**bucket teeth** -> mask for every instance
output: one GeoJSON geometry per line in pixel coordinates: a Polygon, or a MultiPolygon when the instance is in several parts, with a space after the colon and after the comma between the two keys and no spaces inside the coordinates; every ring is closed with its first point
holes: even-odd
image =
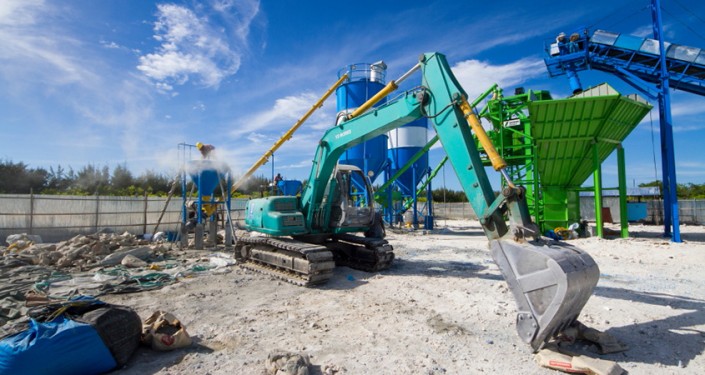
{"type": "Polygon", "coordinates": [[[501,239],[490,241],[492,256],[508,284],[517,302],[517,330],[520,338],[537,351],[550,339],[575,322],[582,309],[592,295],[599,278],[598,266],[589,254],[571,245],[561,242],[535,241],[524,243],[501,239]]]}

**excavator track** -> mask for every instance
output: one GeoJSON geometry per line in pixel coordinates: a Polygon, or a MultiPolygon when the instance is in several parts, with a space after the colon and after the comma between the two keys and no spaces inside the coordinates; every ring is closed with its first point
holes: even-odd
{"type": "Polygon", "coordinates": [[[237,245],[239,254],[245,261],[239,264],[245,268],[258,272],[271,275],[296,285],[303,286],[311,286],[325,283],[332,275],[335,265],[333,254],[324,246],[306,243],[286,238],[264,237],[239,237],[237,245]]]}
{"type": "Polygon", "coordinates": [[[325,243],[325,246],[332,251],[335,257],[336,266],[346,266],[358,270],[369,272],[375,272],[387,269],[391,266],[394,258],[393,248],[385,239],[360,237],[350,234],[339,234],[334,236],[333,241],[325,243]]]}

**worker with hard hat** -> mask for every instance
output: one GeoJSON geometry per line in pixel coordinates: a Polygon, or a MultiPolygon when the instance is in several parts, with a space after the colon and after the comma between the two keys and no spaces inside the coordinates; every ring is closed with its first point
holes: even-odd
{"type": "Polygon", "coordinates": [[[556,40],[560,55],[563,55],[568,53],[568,47],[565,33],[561,32],[557,37],[556,40]]]}
{"type": "Polygon", "coordinates": [[[203,159],[207,159],[210,158],[210,155],[213,150],[215,150],[215,146],[208,144],[204,144],[200,142],[196,142],[196,147],[200,152],[201,154],[203,159]]]}
{"type": "Polygon", "coordinates": [[[570,36],[568,44],[568,49],[569,53],[573,53],[577,52],[580,48],[579,43],[580,35],[577,33],[572,33],[570,36]]]}

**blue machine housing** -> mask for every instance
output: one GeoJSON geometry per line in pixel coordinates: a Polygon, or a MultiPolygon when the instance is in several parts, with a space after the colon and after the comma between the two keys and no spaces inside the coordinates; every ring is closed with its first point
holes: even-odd
{"type": "Polygon", "coordinates": [[[282,180],[277,183],[277,187],[282,195],[290,196],[294,196],[299,193],[302,187],[302,182],[297,180],[282,180]]]}

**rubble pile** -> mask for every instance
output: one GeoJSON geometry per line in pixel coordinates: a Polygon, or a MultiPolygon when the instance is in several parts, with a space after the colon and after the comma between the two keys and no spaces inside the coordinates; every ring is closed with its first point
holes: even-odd
{"type": "Polygon", "coordinates": [[[119,264],[128,254],[144,260],[153,255],[165,253],[168,249],[162,244],[153,244],[127,232],[121,234],[100,232],[95,234],[83,235],[78,235],[68,240],[53,244],[43,244],[38,236],[23,234],[8,236],[7,241],[9,245],[3,252],[4,257],[14,257],[24,261],[29,264],[63,269],[67,268],[71,269],[75,268],[80,270],[95,267],[119,264]]]}

